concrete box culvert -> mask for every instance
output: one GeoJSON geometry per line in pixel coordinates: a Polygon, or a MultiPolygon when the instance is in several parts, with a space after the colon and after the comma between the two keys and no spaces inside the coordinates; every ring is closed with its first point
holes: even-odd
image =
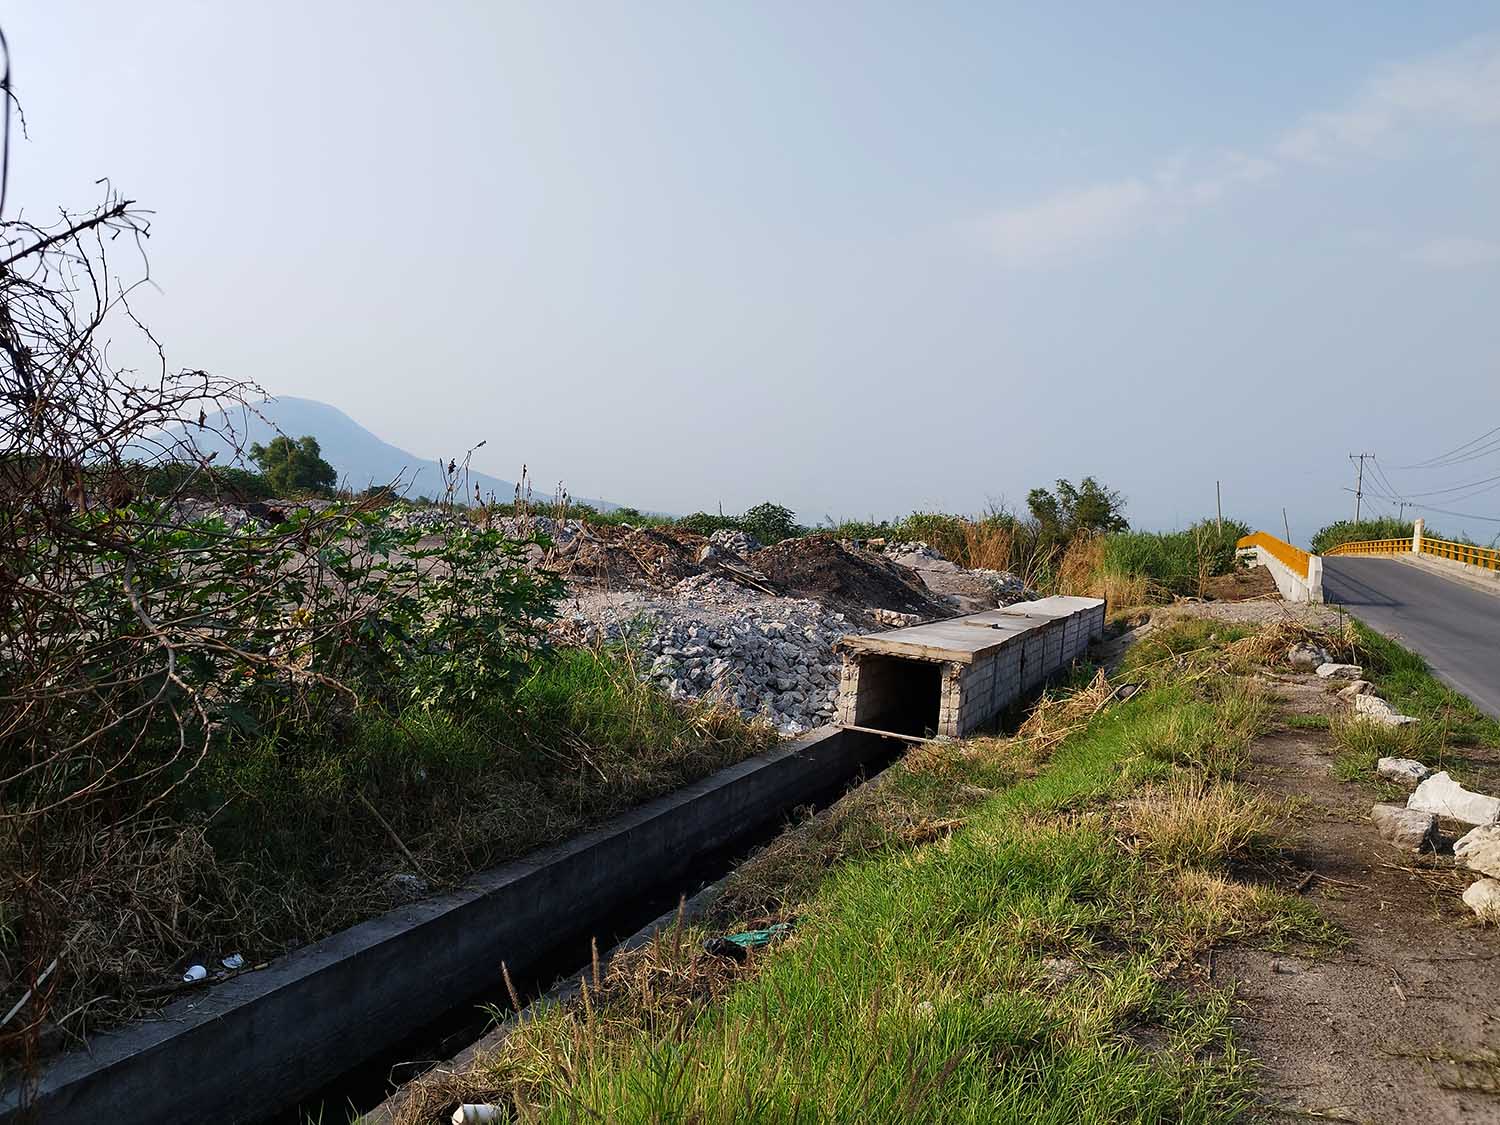
{"type": "MultiPolygon", "coordinates": [[[[455,1008],[498,986],[501,961],[520,972],[564,941],[586,937],[594,923],[687,870],[698,856],[725,846],[851,778],[888,743],[879,736],[825,727],[616,818],[592,832],[471,877],[463,888],[387,913],[280,958],[267,967],[171,1003],[156,1019],[93,1036],[87,1049],[55,1059],[38,1074],[28,1105],[37,1120],[104,1121],[126,1125],[192,1120],[253,1121],[280,1111],[455,1008]]],[[[20,1093],[14,1085],[0,1094],[0,1123],[22,1120],[20,1093]]]]}
{"type": "Polygon", "coordinates": [[[1022,696],[1068,668],[1090,643],[1103,637],[1106,604],[1101,599],[1057,596],[883,633],[845,637],[837,645],[843,656],[837,718],[845,728],[887,733],[906,738],[937,736],[963,738],[985,727],[1022,696]]]}

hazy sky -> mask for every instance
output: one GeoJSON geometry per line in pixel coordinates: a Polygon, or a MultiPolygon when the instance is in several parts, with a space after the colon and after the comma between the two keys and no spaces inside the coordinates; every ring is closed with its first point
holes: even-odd
{"type": "Polygon", "coordinates": [[[1065,4],[384,3],[12,0],[1,15],[31,136],[13,148],[10,216],[90,203],[101,176],[157,212],[150,245],[157,292],[138,304],[177,364],[204,367],[335,404],[388,440],[429,457],[488,440],[477,467],[512,478],[526,461],[540,480],[656,510],[737,509],[770,497],[807,520],[1021,501],[1031,485],[1091,473],[1125,492],[1136,525],[1169,528],[1213,512],[1215,479],[1223,480],[1226,512],[1277,529],[1285,504],[1297,539],[1352,508],[1350,451],[1377,453],[1394,489],[1494,523],[1429,513],[1430,523],[1488,538],[1500,529],[1500,492],[1432,491],[1500,474],[1500,452],[1440,469],[1398,471],[1500,425],[1500,8],[1493,3],[1065,4]]]}

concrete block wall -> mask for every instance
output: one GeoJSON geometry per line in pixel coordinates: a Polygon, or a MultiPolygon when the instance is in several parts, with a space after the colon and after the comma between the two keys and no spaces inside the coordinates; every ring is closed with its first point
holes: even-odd
{"type": "Polygon", "coordinates": [[[1022,691],[1028,692],[1041,686],[1047,678],[1047,672],[1044,661],[1044,653],[1045,641],[1042,633],[1032,630],[1023,635],[1022,676],[1022,691]]]}
{"type": "Polygon", "coordinates": [[[962,739],[980,728],[1023,695],[1021,671],[1025,634],[1013,638],[997,651],[987,655],[964,668],[958,687],[960,698],[956,707],[952,709],[953,724],[939,728],[939,734],[962,739]]]}
{"type": "Polygon", "coordinates": [[[1043,639],[1043,657],[1044,677],[1049,678],[1061,670],[1066,665],[1063,656],[1063,643],[1066,620],[1051,620],[1041,627],[1043,639]]]}

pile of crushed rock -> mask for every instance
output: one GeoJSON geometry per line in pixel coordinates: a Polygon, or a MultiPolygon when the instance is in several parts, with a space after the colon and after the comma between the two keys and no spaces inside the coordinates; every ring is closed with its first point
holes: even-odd
{"type": "MultiPolygon", "coordinates": [[[[784,734],[793,735],[832,721],[838,689],[839,665],[833,646],[842,636],[859,628],[841,612],[829,612],[816,601],[778,598],[764,600],[724,619],[705,621],[703,613],[663,617],[640,643],[651,663],[644,673],[675,699],[708,697],[724,701],[749,716],[764,718],[784,734]]],[[[723,585],[723,580],[694,578],[699,593],[704,586],[723,585]]]]}

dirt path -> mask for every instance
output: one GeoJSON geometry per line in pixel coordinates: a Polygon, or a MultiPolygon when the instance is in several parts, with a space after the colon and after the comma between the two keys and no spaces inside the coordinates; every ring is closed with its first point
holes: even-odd
{"type": "MultiPolygon", "coordinates": [[[[1379,798],[1373,787],[1336,781],[1330,770],[1333,748],[1326,731],[1283,730],[1254,743],[1251,783],[1296,802],[1291,864],[1312,877],[1304,891],[1347,936],[1347,946],[1321,958],[1297,958],[1238,948],[1217,956],[1210,975],[1218,987],[1234,982],[1242,1007],[1239,1023],[1241,1047],[1260,1062],[1262,1098],[1273,1120],[1320,1119],[1366,1122],[1500,1122],[1500,931],[1479,925],[1459,897],[1472,877],[1456,870],[1450,853],[1412,858],[1381,840],[1369,820],[1369,807],[1379,798]]],[[[1288,712],[1325,715],[1334,709],[1326,683],[1287,679],[1272,687],[1288,712]]]]}

